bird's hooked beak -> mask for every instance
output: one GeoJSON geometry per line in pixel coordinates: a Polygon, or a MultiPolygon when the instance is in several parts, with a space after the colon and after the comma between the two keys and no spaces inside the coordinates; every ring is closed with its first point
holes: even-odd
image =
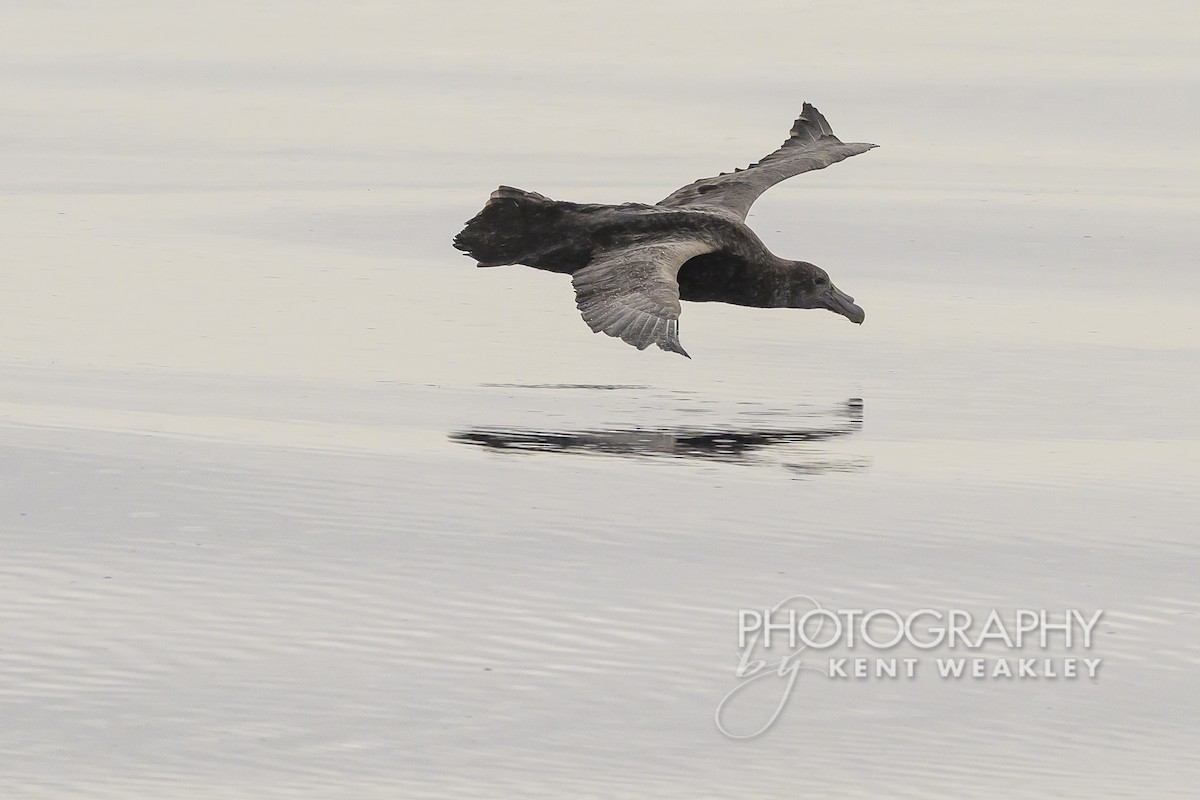
{"type": "Polygon", "coordinates": [[[822,306],[844,316],[851,321],[860,325],[865,319],[865,311],[855,303],[853,297],[843,292],[831,283],[828,289],[819,297],[822,306]]]}

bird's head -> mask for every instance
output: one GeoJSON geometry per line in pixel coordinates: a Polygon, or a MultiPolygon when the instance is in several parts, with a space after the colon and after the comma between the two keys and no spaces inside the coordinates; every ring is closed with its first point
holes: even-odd
{"type": "Polygon", "coordinates": [[[837,288],[824,270],[811,263],[793,260],[789,274],[790,301],[788,305],[794,308],[824,308],[844,316],[855,324],[861,324],[865,318],[865,311],[854,302],[854,298],[837,288]]]}

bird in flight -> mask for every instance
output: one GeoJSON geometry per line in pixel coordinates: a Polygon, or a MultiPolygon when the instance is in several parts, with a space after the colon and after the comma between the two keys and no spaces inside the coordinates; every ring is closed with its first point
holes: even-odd
{"type": "Polygon", "coordinates": [[[836,137],[822,113],[806,102],[785,143],[750,167],[689,183],[654,205],[627,203],[618,205],[582,204],[552,200],[542,195],[506,186],[498,187],[483,208],[454,239],[454,246],[474,258],[480,267],[518,264],[571,275],[579,311],[593,332],[604,332],[642,350],[652,345],[690,358],[679,342],[680,301],[719,302],[751,307],[826,308],[862,324],[866,314],[853,298],[836,287],[824,270],[808,262],[782,259],[772,254],[744,221],[752,204],[768,188],[789,178],[828,166],[876,147],[868,143],[844,143],[836,137]]]}

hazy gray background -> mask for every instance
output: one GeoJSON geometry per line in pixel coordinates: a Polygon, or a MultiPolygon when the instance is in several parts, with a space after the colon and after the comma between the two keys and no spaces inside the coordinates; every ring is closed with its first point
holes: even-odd
{"type": "Polygon", "coordinates": [[[1200,14],[1191,3],[692,3],[0,3],[0,789],[15,797],[683,797],[811,793],[823,797],[1184,797],[1197,786],[1197,577],[1200,463],[1197,214],[1200,209],[1200,14]],[[877,142],[881,149],[772,189],[748,220],[777,254],[820,263],[868,312],[861,328],[829,313],[687,305],[680,331],[692,361],[593,335],[575,312],[569,280],[523,268],[476,270],[448,242],[500,182],[579,202],[656,201],[687,181],[754,161],[781,142],[804,99],[816,103],[844,139],[877,142]],[[807,683],[767,737],[735,744],[715,730],[711,713],[735,681],[737,608],[769,605],[800,591],[831,607],[1104,608],[1099,682],[807,683]]]}

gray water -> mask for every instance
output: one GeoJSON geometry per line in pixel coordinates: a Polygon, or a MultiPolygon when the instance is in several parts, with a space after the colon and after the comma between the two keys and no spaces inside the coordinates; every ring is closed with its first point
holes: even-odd
{"type": "MultiPolygon", "coordinates": [[[[1200,514],[1200,350],[1197,251],[1200,15],[1190,3],[701,3],[411,3],[9,4],[0,9],[0,176],[0,791],[19,798],[513,797],[1186,797],[1197,786],[1200,514]],[[685,304],[680,335],[693,360],[593,335],[576,314],[569,280],[520,267],[478,270],[448,242],[501,182],[580,202],[655,201],[690,180],[746,164],[776,147],[805,99],[817,105],[844,139],[880,143],[880,149],[775,187],[756,204],[748,221],[775,253],[818,263],[868,311],[861,328],[829,313],[685,304]],[[734,742],[715,723],[717,705],[738,683],[738,614],[801,593],[832,609],[1104,610],[1088,655],[1103,660],[1095,679],[941,680],[927,663],[916,680],[800,678],[778,720],[759,737],[734,742]]],[[[763,721],[782,681],[739,699],[727,726],[747,732],[763,721]]]]}

